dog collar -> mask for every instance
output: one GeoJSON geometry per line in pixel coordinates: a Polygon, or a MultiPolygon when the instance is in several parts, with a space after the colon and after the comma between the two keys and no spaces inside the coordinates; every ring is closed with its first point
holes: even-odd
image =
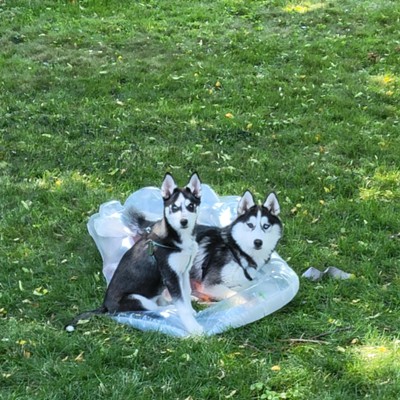
{"type": "Polygon", "coordinates": [[[162,244],[153,240],[148,240],[147,243],[147,251],[149,255],[153,256],[154,254],[154,247],[159,247],[174,250],[179,250],[179,248],[165,245],[162,244]]]}
{"type": "Polygon", "coordinates": [[[242,267],[245,277],[250,281],[254,280],[253,279],[250,275],[247,270],[247,268],[243,267],[240,263],[241,268],[242,267]]]}

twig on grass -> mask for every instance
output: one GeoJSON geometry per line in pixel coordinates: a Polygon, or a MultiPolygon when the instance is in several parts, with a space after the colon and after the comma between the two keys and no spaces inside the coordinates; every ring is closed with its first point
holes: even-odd
{"type": "Polygon", "coordinates": [[[340,332],[347,331],[353,329],[353,327],[352,326],[348,326],[346,327],[341,327],[337,328],[332,331],[325,332],[312,337],[312,339],[316,339],[329,335],[334,334],[340,332]]]}
{"type": "Polygon", "coordinates": [[[279,341],[284,342],[288,342],[292,344],[300,343],[304,343],[323,344],[328,344],[330,343],[326,341],[311,339],[295,338],[292,338],[288,339],[283,339],[279,341]]]}
{"type": "Polygon", "coordinates": [[[318,339],[320,338],[329,335],[331,335],[339,332],[351,330],[353,328],[350,326],[346,327],[343,327],[335,329],[331,331],[325,332],[314,336],[308,339],[302,338],[298,338],[282,339],[281,341],[285,342],[289,342],[293,344],[298,343],[305,343],[324,344],[328,344],[331,342],[320,340],[318,339]]]}

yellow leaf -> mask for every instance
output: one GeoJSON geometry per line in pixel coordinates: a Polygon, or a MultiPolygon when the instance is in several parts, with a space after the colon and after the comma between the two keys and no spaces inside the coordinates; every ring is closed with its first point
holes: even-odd
{"type": "Polygon", "coordinates": [[[237,390],[232,390],[230,394],[225,396],[226,399],[231,398],[236,394],[237,390]]]}
{"type": "Polygon", "coordinates": [[[43,296],[47,294],[48,294],[48,290],[42,287],[38,287],[40,288],[36,288],[33,292],[34,295],[39,296],[43,296]]]}
{"type": "Polygon", "coordinates": [[[74,359],[76,362],[80,362],[84,361],[84,357],[83,356],[84,352],[82,352],[74,359]]]}
{"type": "Polygon", "coordinates": [[[225,117],[230,119],[234,118],[233,114],[229,112],[225,114],[225,117]]]}
{"type": "Polygon", "coordinates": [[[279,365],[275,365],[271,367],[271,370],[274,371],[280,371],[281,369],[281,367],[279,365]]]}

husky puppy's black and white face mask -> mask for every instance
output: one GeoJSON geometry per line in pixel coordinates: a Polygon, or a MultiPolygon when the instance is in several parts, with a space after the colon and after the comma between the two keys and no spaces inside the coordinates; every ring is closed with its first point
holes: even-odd
{"type": "Polygon", "coordinates": [[[179,231],[188,229],[192,233],[196,223],[201,195],[201,182],[196,172],[191,177],[188,184],[183,188],[178,188],[173,178],[170,174],[166,174],[161,189],[162,196],[164,201],[164,211],[165,217],[170,225],[176,230],[179,231]]]}
{"type": "Polygon", "coordinates": [[[278,216],[280,209],[278,201],[274,193],[269,194],[262,206],[257,206],[254,201],[252,194],[247,190],[238,204],[238,217],[232,227],[232,237],[242,250],[252,258],[253,258],[257,265],[262,263],[269,258],[272,252],[275,248],[282,234],[282,226],[278,216]]]}

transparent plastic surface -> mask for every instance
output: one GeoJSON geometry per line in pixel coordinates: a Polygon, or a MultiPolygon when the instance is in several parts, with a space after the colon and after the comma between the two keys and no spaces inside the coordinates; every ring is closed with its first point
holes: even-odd
{"type": "MultiPolygon", "coordinates": [[[[299,279],[296,274],[279,255],[275,252],[268,263],[263,267],[254,280],[254,285],[242,290],[230,298],[220,301],[197,313],[196,320],[203,326],[205,335],[213,335],[251,323],[282,308],[294,298],[299,289],[299,279]]],[[[125,209],[131,207],[138,209],[150,220],[162,219],[163,209],[161,194],[159,188],[147,187],[139,190],[130,195],[123,206],[117,201],[107,202],[100,206],[99,212],[91,216],[88,223],[88,229],[98,248],[103,260],[103,273],[108,284],[122,256],[137,240],[137,231],[134,226],[128,224],[123,215],[125,209]]],[[[175,308],[171,305],[156,311],[121,313],[113,317],[116,321],[144,331],[157,331],[177,337],[185,337],[189,335],[182,324],[175,308]]],[[[223,227],[227,225],[234,220],[239,197],[235,196],[218,197],[208,185],[202,184],[202,201],[198,219],[198,223],[206,225],[223,227]]]]}
{"type": "MultiPolygon", "coordinates": [[[[280,309],[292,300],[298,291],[299,287],[299,278],[276,252],[268,264],[268,272],[258,280],[256,284],[243,290],[230,298],[220,301],[197,313],[196,319],[204,329],[205,335],[209,336],[221,333],[229,329],[240,327],[260,319],[280,309]]],[[[173,306],[157,312],[140,312],[122,313],[114,317],[116,321],[129,325],[141,330],[157,331],[178,337],[187,337],[188,333],[183,326],[173,306]]]]}

